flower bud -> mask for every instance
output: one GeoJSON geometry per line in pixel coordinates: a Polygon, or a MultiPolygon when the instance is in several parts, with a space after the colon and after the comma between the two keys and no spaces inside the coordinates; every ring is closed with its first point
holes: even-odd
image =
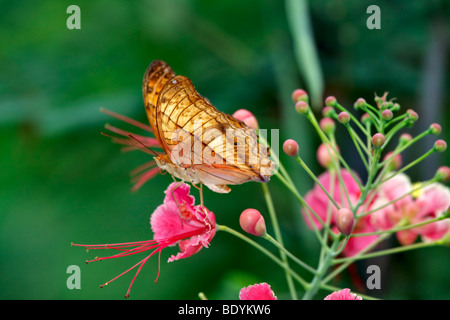
{"type": "Polygon", "coordinates": [[[333,96],[328,96],[325,100],[325,105],[328,106],[334,107],[337,103],[337,101],[335,97],[333,96]]]}
{"type": "Polygon", "coordinates": [[[258,123],[256,117],[249,111],[245,109],[238,109],[233,115],[234,118],[243,122],[250,128],[255,130],[258,129],[258,123]]]}
{"type": "Polygon", "coordinates": [[[335,125],[334,121],[330,118],[326,117],[327,118],[322,118],[319,123],[320,128],[326,133],[328,134],[332,134],[333,133],[335,129],[335,125]]]}
{"type": "Polygon", "coordinates": [[[343,111],[344,112],[340,112],[338,116],[338,121],[343,124],[345,124],[349,122],[350,120],[350,116],[347,112],[343,111]]]}
{"type": "Polygon", "coordinates": [[[301,89],[297,89],[293,91],[292,95],[292,99],[294,102],[303,101],[307,103],[308,103],[308,95],[305,90],[301,89]]]}
{"type": "Polygon", "coordinates": [[[346,208],[342,208],[337,211],[336,216],[336,224],[339,231],[343,234],[347,236],[351,234],[354,228],[355,222],[354,216],[352,212],[348,209],[346,208]]]}
{"type": "Polygon", "coordinates": [[[359,98],[354,104],[354,108],[357,109],[361,109],[365,107],[366,103],[365,99],[361,98],[359,98]]]}
{"type": "Polygon", "coordinates": [[[370,115],[368,113],[364,113],[361,117],[361,121],[363,124],[367,124],[370,123],[370,115]]]}
{"type": "Polygon", "coordinates": [[[297,156],[299,148],[298,144],[295,140],[291,139],[287,139],[283,144],[283,150],[288,156],[295,157],[297,156]]]}
{"type": "Polygon", "coordinates": [[[322,111],[322,115],[325,117],[331,117],[336,114],[336,112],[333,107],[329,106],[325,106],[322,111]]]}
{"type": "Polygon", "coordinates": [[[389,108],[391,105],[392,107],[392,103],[390,102],[385,101],[381,103],[380,108],[381,110],[385,110],[389,108]]]}
{"type": "Polygon", "coordinates": [[[418,120],[419,116],[418,115],[414,110],[410,109],[408,109],[407,112],[406,112],[409,119],[414,122],[418,120]]]}
{"type": "Polygon", "coordinates": [[[400,105],[397,103],[393,103],[391,110],[394,111],[392,112],[399,111],[400,109],[400,105]]]}
{"type": "Polygon", "coordinates": [[[405,144],[410,142],[413,138],[410,134],[406,133],[404,133],[400,135],[399,140],[400,145],[405,145],[405,144]]]}
{"type": "Polygon", "coordinates": [[[440,125],[436,123],[432,123],[434,124],[431,124],[429,129],[431,134],[435,135],[439,135],[441,133],[442,129],[440,125]]]}
{"type": "Polygon", "coordinates": [[[391,110],[387,109],[385,109],[382,113],[382,118],[387,121],[392,119],[393,115],[393,112],[391,110]]]}
{"type": "Polygon", "coordinates": [[[384,160],[385,161],[389,160],[388,164],[388,168],[391,170],[397,170],[401,167],[402,163],[402,157],[400,154],[396,154],[393,158],[392,156],[394,152],[392,150],[385,155],[384,160]]]}
{"type": "Polygon", "coordinates": [[[377,133],[373,135],[372,140],[372,145],[377,148],[379,148],[385,143],[385,139],[384,135],[380,133],[377,133]]]}
{"type": "MultiPolygon", "coordinates": [[[[337,160],[338,157],[335,152],[330,145],[325,145],[327,144],[322,143],[319,147],[316,154],[317,158],[318,161],[321,166],[325,168],[329,168],[332,165],[333,161],[337,160]]],[[[335,145],[335,149],[339,152],[339,148],[335,145]]]]}
{"type": "Polygon", "coordinates": [[[240,216],[239,222],[242,229],[246,232],[256,236],[262,236],[266,234],[266,227],[265,222],[263,217],[258,210],[249,208],[243,211],[240,216]]]}
{"type": "Polygon", "coordinates": [[[446,182],[450,181],[450,168],[447,166],[441,166],[437,171],[435,176],[438,180],[442,182],[446,182]]]}
{"type": "Polygon", "coordinates": [[[307,102],[300,100],[295,104],[295,108],[298,113],[302,114],[306,114],[308,112],[309,106],[307,102]]]}
{"type": "Polygon", "coordinates": [[[436,141],[434,145],[434,149],[439,152],[444,152],[447,148],[447,144],[444,140],[440,139],[436,141]]]}

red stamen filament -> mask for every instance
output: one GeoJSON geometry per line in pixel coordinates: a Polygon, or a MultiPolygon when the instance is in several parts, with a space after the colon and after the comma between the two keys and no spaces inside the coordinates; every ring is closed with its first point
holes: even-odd
{"type": "Polygon", "coordinates": [[[160,263],[161,251],[168,246],[175,244],[180,241],[209,231],[209,227],[204,227],[184,233],[176,235],[170,238],[165,239],[130,242],[111,244],[90,245],[72,244],[74,246],[84,247],[88,250],[95,249],[112,249],[120,251],[120,253],[107,257],[96,257],[95,259],[86,261],[86,263],[128,256],[155,249],[146,257],[128,269],[102,285],[100,287],[107,285],[138,266],[139,267],[129,286],[129,287],[125,296],[126,298],[130,296],[131,288],[137,276],[148,259],[156,253],[158,252],[158,271],[155,283],[157,282],[160,274],[160,263]]]}
{"type": "Polygon", "coordinates": [[[153,132],[152,128],[151,127],[133,119],[127,117],[114,112],[106,109],[104,108],[100,108],[100,111],[111,116],[128,123],[141,129],[151,132],[153,132]]]}

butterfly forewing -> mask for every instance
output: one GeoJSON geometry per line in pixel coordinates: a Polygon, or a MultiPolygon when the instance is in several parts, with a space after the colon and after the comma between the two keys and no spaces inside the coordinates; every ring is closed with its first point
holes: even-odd
{"type": "Polygon", "coordinates": [[[161,145],[160,137],[158,136],[156,128],[156,107],[157,103],[160,93],[164,86],[169,80],[175,76],[175,73],[168,64],[163,61],[159,60],[154,60],[147,69],[144,75],[143,84],[143,95],[144,103],[146,111],[150,124],[155,135],[161,145]]]}

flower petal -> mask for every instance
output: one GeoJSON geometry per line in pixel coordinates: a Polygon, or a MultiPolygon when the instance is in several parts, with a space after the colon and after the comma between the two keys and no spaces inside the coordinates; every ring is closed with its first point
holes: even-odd
{"type": "Polygon", "coordinates": [[[277,298],[271,288],[267,283],[259,283],[261,284],[256,284],[245,287],[240,290],[239,297],[240,300],[277,300],[277,298]]]}
{"type": "Polygon", "coordinates": [[[338,291],[336,291],[325,297],[324,300],[361,300],[363,299],[359,296],[350,292],[350,289],[346,288],[338,291]]]}

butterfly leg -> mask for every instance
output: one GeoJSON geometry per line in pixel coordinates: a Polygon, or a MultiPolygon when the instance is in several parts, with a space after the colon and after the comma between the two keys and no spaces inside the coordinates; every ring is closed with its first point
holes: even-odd
{"type": "Polygon", "coordinates": [[[207,209],[206,208],[204,205],[203,190],[203,185],[204,184],[200,183],[200,187],[197,187],[197,186],[193,184],[193,186],[199,190],[200,198],[200,206],[202,211],[205,216],[204,220],[206,224],[207,222],[211,227],[212,225],[212,223],[209,218],[207,209]],[[208,221],[205,221],[206,220],[208,221]]]}

